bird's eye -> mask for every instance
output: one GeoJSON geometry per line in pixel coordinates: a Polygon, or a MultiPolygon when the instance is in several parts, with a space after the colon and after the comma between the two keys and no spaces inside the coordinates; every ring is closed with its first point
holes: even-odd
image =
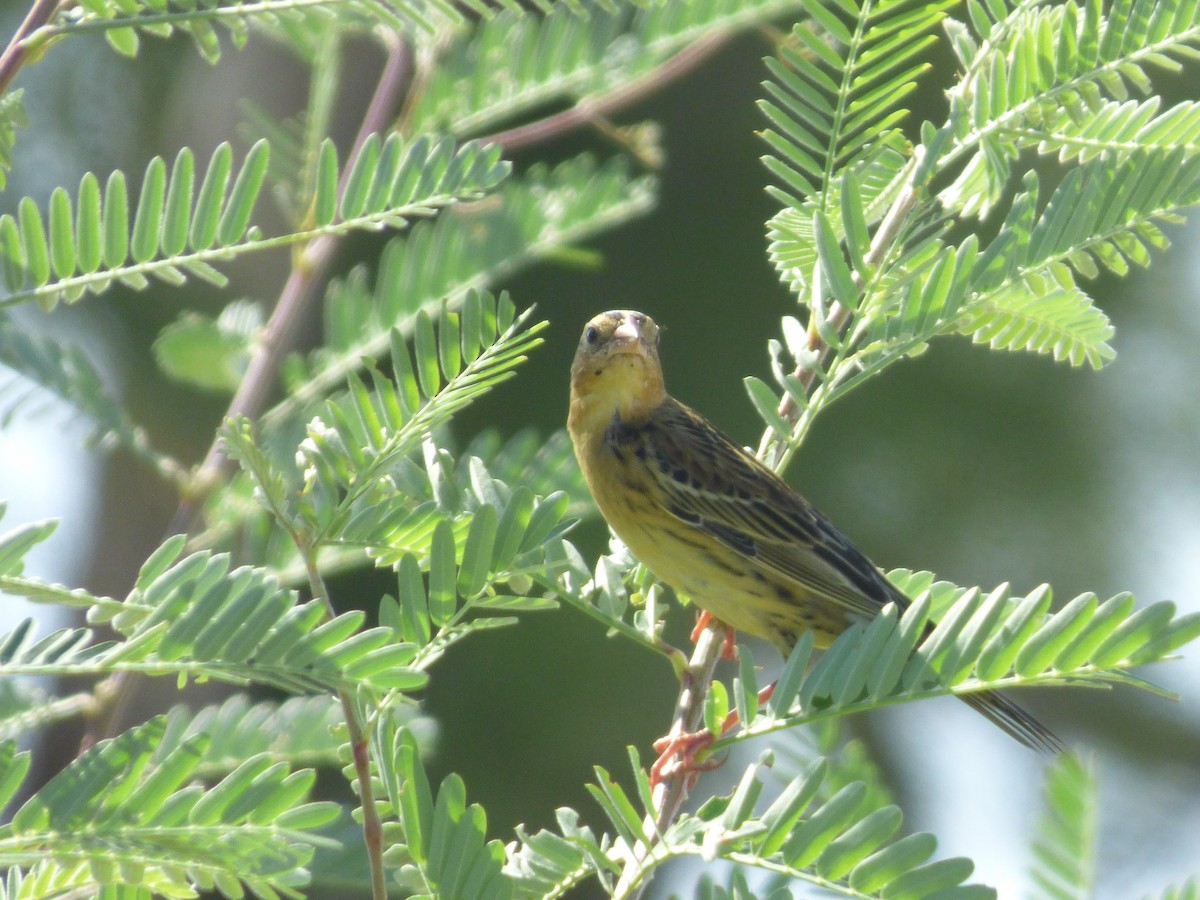
{"type": "Polygon", "coordinates": [[[589,326],[585,329],[584,336],[585,342],[590,345],[592,345],[596,343],[599,337],[599,330],[594,326],[589,326]]]}

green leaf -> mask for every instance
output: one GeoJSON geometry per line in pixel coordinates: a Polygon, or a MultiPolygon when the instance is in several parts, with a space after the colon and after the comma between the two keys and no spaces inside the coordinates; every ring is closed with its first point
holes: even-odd
{"type": "Polygon", "coordinates": [[[184,896],[218,879],[230,896],[249,891],[261,896],[275,896],[305,882],[314,847],[331,843],[311,832],[274,825],[283,819],[316,830],[337,816],[334,804],[305,804],[312,773],[289,773],[285,765],[270,766],[264,757],[255,758],[207,790],[190,785],[207,741],[199,734],[166,752],[159,752],[166,722],[160,716],[114,739],[99,742],[48,781],[12,816],[9,851],[23,857],[38,856],[42,866],[89,867],[93,876],[108,881],[104,873],[119,864],[124,887],[184,896]],[[92,839],[81,843],[77,834],[85,829],[92,839]]]}
{"type": "Polygon", "coordinates": [[[144,263],[154,258],[158,252],[162,227],[163,207],[166,188],[166,171],[165,164],[161,157],[156,156],[149,163],[143,181],[134,220],[133,231],[130,243],[130,250],[133,260],[138,263],[144,263]]]}
{"type": "Polygon", "coordinates": [[[362,144],[352,162],[340,202],[340,218],[345,219],[354,218],[362,214],[365,210],[378,163],[380,151],[380,138],[378,134],[371,134],[362,144]]]}
{"type": "Polygon", "coordinates": [[[759,844],[758,851],[764,856],[770,856],[780,849],[787,840],[806,809],[816,795],[826,776],[826,766],[824,758],[819,758],[812,763],[801,777],[793,779],[763,814],[762,821],[766,827],[759,844]]]}
{"type": "Polygon", "coordinates": [[[930,833],[915,833],[904,837],[863,860],[849,874],[849,883],[854,889],[867,893],[876,892],[911,870],[915,869],[931,857],[936,849],[936,839],[930,833]]]}
{"type": "Polygon", "coordinates": [[[450,621],[457,609],[457,592],[455,564],[455,544],[450,522],[444,519],[439,521],[434,531],[430,554],[429,583],[429,607],[431,619],[435,626],[442,627],[450,621]]]}
{"type": "Polygon", "coordinates": [[[241,382],[251,355],[254,333],[229,326],[228,308],[220,319],[214,320],[195,313],[185,313],[162,331],[153,346],[156,361],[162,370],[177,380],[203,388],[232,394],[241,382]]]}
{"type": "Polygon", "coordinates": [[[854,282],[853,274],[846,262],[838,237],[828,219],[821,211],[814,214],[813,230],[816,236],[817,253],[821,266],[821,273],[835,300],[844,308],[852,310],[858,306],[859,291],[854,282]]]}
{"type": "Polygon", "coordinates": [[[327,138],[321,142],[316,169],[317,178],[314,190],[314,223],[318,226],[326,226],[332,224],[336,216],[338,199],[337,192],[339,173],[336,147],[332,141],[327,138]]]}
{"type": "Polygon", "coordinates": [[[221,214],[232,169],[232,149],[228,142],[223,142],[216,147],[210,159],[197,199],[190,232],[190,244],[193,250],[200,251],[210,248],[216,242],[221,220],[221,214]]]}
{"type": "Polygon", "coordinates": [[[464,598],[472,598],[481,592],[488,581],[499,522],[499,517],[495,507],[487,504],[477,509],[472,519],[463,552],[458,581],[458,591],[464,598]]]}
{"type": "Polygon", "coordinates": [[[21,573],[25,556],[33,547],[47,539],[57,529],[57,520],[44,520],[40,522],[23,525],[12,529],[0,536],[0,575],[16,575],[21,573]]]}
{"type": "Polygon", "coordinates": [[[43,285],[49,280],[51,269],[49,250],[40,212],[35,202],[30,197],[23,197],[18,206],[23,255],[29,280],[35,285],[43,285]]]}
{"type": "Polygon", "coordinates": [[[785,859],[795,868],[803,868],[813,863],[837,835],[845,829],[861,810],[862,803],[866,797],[866,786],[861,782],[855,782],[847,785],[838,791],[814,813],[800,824],[788,838],[781,849],[785,859]]]}
{"type": "Polygon", "coordinates": [[[236,178],[218,223],[216,240],[219,245],[226,246],[241,240],[250,221],[258,195],[264,181],[269,161],[269,144],[261,139],[252,146],[236,178]]]}
{"type": "Polygon", "coordinates": [[[75,248],[74,227],[70,197],[62,188],[56,188],[51,195],[50,208],[50,245],[52,266],[55,276],[61,278],[74,273],[77,261],[75,248]]]}
{"type": "Polygon", "coordinates": [[[166,257],[181,255],[187,248],[191,218],[194,183],[194,158],[191,150],[185,147],[179,151],[173,163],[163,217],[162,234],[162,251],[166,257]]]}
{"type": "Polygon", "coordinates": [[[934,896],[937,892],[958,886],[970,876],[974,870],[974,864],[967,858],[952,858],[936,861],[909,871],[886,886],[880,894],[886,900],[914,900],[934,896]]]}
{"type": "Polygon", "coordinates": [[[1033,842],[1034,861],[1032,879],[1044,896],[1058,900],[1083,900],[1094,895],[1097,833],[1096,788],[1089,768],[1073,757],[1061,756],[1047,772],[1043,795],[1044,808],[1039,818],[1033,842]]]}
{"type": "Polygon", "coordinates": [[[791,435],[791,426],[778,411],[780,401],[773,390],[762,380],[754,376],[748,376],[742,379],[748,394],[756,410],[772,431],[785,438],[791,435]]]}

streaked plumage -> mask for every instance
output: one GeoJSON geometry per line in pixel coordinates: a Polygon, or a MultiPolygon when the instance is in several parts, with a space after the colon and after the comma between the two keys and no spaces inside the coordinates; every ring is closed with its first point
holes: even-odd
{"type": "MultiPolygon", "coordinates": [[[[812,630],[818,647],[825,647],[855,619],[872,617],[889,601],[904,607],[910,603],[831,522],[781,479],[698,414],[666,393],[658,353],[659,328],[649,317],[636,311],[610,311],[593,318],[585,328],[573,363],[568,426],[581,467],[602,515],[634,555],[661,579],[732,628],[770,640],[785,654],[804,630],[812,630]]],[[[1034,718],[1000,694],[965,695],[965,700],[1017,739],[1032,747],[1057,753],[1063,745],[1034,718]]]]}

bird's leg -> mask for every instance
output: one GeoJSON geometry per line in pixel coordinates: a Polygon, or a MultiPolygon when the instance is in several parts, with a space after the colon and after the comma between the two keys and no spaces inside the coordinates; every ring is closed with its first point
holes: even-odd
{"type": "MultiPolygon", "coordinates": [[[[695,732],[668,735],[654,742],[653,749],[661,755],[651,767],[649,776],[652,789],[664,777],[674,774],[678,770],[687,774],[687,789],[692,790],[700,773],[713,770],[723,763],[725,759],[711,760],[696,758],[711,745],[716,738],[727,734],[740,723],[740,717],[736,709],[728,713],[721,725],[719,735],[707,730],[695,732]]],[[[777,682],[773,682],[758,691],[757,700],[759,706],[767,702],[775,689],[777,682]]]]}
{"type": "MultiPolygon", "coordinates": [[[[733,628],[725,626],[725,635],[720,658],[731,661],[737,661],[738,657],[735,641],[736,633],[733,628]]],[[[696,624],[690,636],[692,642],[696,644],[700,635],[713,619],[712,614],[706,610],[700,610],[697,616],[696,624]]]]}

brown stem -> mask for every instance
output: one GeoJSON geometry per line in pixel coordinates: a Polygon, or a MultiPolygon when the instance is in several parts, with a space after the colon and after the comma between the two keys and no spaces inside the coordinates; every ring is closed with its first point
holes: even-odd
{"type": "Polygon", "coordinates": [[[339,696],[347,726],[348,733],[359,790],[359,797],[363,814],[363,833],[371,874],[373,900],[387,900],[386,872],[383,860],[384,845],[383,828],[374,797],[370,773],[370,758],[368,742],[357,715],[352,696],[347,691],[340,691],[339,696]]]}
{"type": "MultiPolygon", "coordinates": [[[[340,243],[340,236],[324,235],[313,240],[302,254],[298,255],[260,342],[225,416],[245,415],[253,419],[261,412],[272,389],[280,362],[293,345],[300,325],[309,316],[340,243]]],[[[387,128],[404,93],[409,65],[408,47],[396,34],[386,35],[388,55],[371,101],[362,121],[350,158],[351,164],[368,135],[387,128]]],[[[207,493],[225,474],[230,462],[218,440],[214,440],[204,460],[194,474],[167,531],[168,535],[189,532],[197,521],[200,508],[207,493]]],[[[118,673],[101,683],[96,690],[96,711],[81,744],[84,750],[100,738],[111,736],[118,727],[133,696],[136,679],[129,673],[118,673]]],[[[350,167],[348,163],[338,189],[339,197],[350,167]]]]}
{"type": "Polygon", "coordinates": [[[28,57],[27,49],[24,42],[32,34],[48,22],[58,7],[58,0],[35,0],[28,13],[0,56],[0,94],[4,93],[28,57]]]}
{"type": "MultiPolygon", "coordinates": [[[[681,686],[668,738],[699,732],[703,720],[705,701],[716,665],[720,658],[726,635],[726,626],[714,619],[701,632],[681,679],[681,686]]],[[[614,898],[637,899],[649,883],[649,878],[642,878],[642,867],[658,838],[675,819],[687,796],[690,773],[683,765],[666,773],[655,787],[652,797],[654,806],[643,826],[652,839],[649,845],[641,843],[634,847],[613,894],[614,898]]]]}
{"type": "MultiPolygon", "coordinates": [[[[868,268],[879,265],[896,242],[906,217],[919,199],[922,188],[910,180],[920,168],[923,148],[918,145],[913,159],[909,162],[906,176],[909,180],[886,214],[874,236],[864,260],[868,268]]],[[[792,374],[799,379],[807,395],[813,391],[816,378],[831,348],[810,321],[806,346],[817,362],[811,365],[799,364],[792,374]]],[[[768,428],[762,436],[758,456],[774,468],[779,468],[786,458],[785,453],[772,454],[772,449],[778,447],[776,435],[768,428]]],[[[840,335],[849,321],[850,311],[835,301],[825,321],[840,335]]],[[[794,428],[798,421],[801,410],[790,394],[785,393],[778,407],[779,414],[794,428]]],[[[866,273],[855,271],[852,277],[857,288],[864,288],[866,273]]]]}
{"type": "MultiPolygon", "coordinates": [[[[279,365],[294,345],[298,329],[308,318],[321,293],[326,277],[343,239],[342,235],[326,234],[313,239],[296,260],[245,374],[227,410],[226,417],[243,416],[254,419],[262,412],[274,387],[279,365]]],[[[411,62],[408,47],[395,33],[387,32],[388,55],[373,97],[364,117],[338,188],[339,198],[354,160],[368,136],[389,127],[404,93],[411,62]]],[[[172,534],[189,532],[195,524],[201,503],[209,491],[229,470],[230,462],[217,438],[194,475],[193,488],[182,501],[168,532],[172,534]]]]}
{"type": "Polygon", "coordinates": [[[688,46],[651,71],[606,94],[596,97],[585,97],[569,108],[553,115],[482,138],[482,143],[499,143],[508,154],[551,139],[583,126],[590,125],[596,121],[651,94],[694,69],[726,44],[733,35],[732,31],[722,31],[705,37],[688,46]]]}
{"type": "MultiPolygon", "coordinates": [[[[384,848],[383,825],[376,806],[371,779],[369,742],[352,693],[344,689],[338,692],[351,748],[363,819],[362,828],[371,874],[373,900],[387,900],[386,874],[383,859],[384,848]]],[[[336,613],[316,560],[316,551],[314,547],[297,545],[304,559],[311,595],[322,601],[331,619],[336,613]]]]}

